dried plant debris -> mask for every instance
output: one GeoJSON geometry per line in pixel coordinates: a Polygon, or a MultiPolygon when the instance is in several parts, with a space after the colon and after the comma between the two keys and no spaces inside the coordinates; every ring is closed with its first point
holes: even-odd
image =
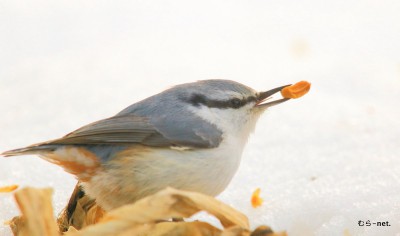
{"type": "Polygon", "coordinates": [[[256,208],[262,205],[263,201],[263,200],[260,196],[261,189],[259,188],[257,188],[253,193],[251,197],[251,203],[254,209],[255,208],[256,208]]]}
{"type": "Polygon", "coordinates": [[[105,212],[101,207],[96,204],[94,199],[89,198],[84,192],[81,187],[79,183],[78,183],[75,188],[65,209],[64,208],[56,220],[58,224],[60,232],[64,232],[68,230],[71,226],[75,229],[79,230],[89,225],[97,223],[103,216],[105,212]]]}
{"type": "Polygon", "coordinates": [[[252,236],[285,236],[287,235],[286,232],[284,232],[274,233],[272,229],[270,227],[266,226],[259,226],[249,235],[252,236]]]}
{"type": "Polygon", "coordinates": [[[17,189],[18,187],[18,185],[8,185],[10,186],[6,186],[0,187],[0,193],[6,193],[11,192],[17,189]]]}
{"type": "Polygon", "coordinates": [[[14,196],[18,206],[22,214],[20,217],[16,217],[9,223],[14,226],[12,228],[14,235],[25,236],[46,236],[59,235],[58,230],[56,222],[53,215],[53,208],[51,202],[52,189],[47,188],[45,189],[25,188],[16,192],[14,196]]]}
{"type": "Polygon", "coordinates": [[[15,193],[15,197],[22,214],[22,217],[16,217],[9,222],[15,235],[45,236],[50,235],[81,236],[90,236],[115,235],[124,236],[139,235],[143,236],[180,235],[207,236],[211,235],[222,236],[284,236],[286,232],[274,233],[268,226],[262,226],[250,233],[248,220],[246,216],[212,197],[198,193],[168,188],[138,201],[133,204],[126,205],[106,213],[98,207],[92,199],[82,196],[76,198],[75,210],[69,219],[65,221],[67,213],[67,208],[58,220],[59,228],[54,218],[51,203],[51,189],[44,189],[25,188],[15,193]],[[206,222],[196,221],[192,222],[178,221],[172,221],[168,219],[189,217],[200,211],[205,211],[213,215],[220,221],[224,228],[220,229],[206,222]],[[64,233],[59,233],[66,230],[64,233]]]}
{"type": "MultiPolygon", "coordinates": [[[[183,217],[189,217],[202,210],[206,211],[220,220],[222,225],[227,228],[237,225],[249,232],[249,225],[247,217],[226,205],[209,196],[198,193],[178,190],[170,188],[167,189],[138,201],[134,204],[124,206],[109,212],[103,217],[98,224],[87,227],[80,231],[71,235],[107,235],[101,233],[111,229],[116,234],[121,233],[133,227],[138,227],[143,231],[143,225],[150,227],[149,230],[153,231],[156,223],[163,219],[183,217]]],[[[181,227],[187,227],[188,222],[182,222],[181,227]]]]}

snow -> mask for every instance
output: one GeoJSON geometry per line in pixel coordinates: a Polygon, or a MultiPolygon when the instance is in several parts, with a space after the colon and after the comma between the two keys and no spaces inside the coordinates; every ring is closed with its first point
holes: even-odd
{"type": "MultiPolygon", "coordinates": [[[[2,111],[0,122],[0,150],[3,151],[59,137],[85,124],[113,115],[132,103],[176,84],[203,79],[218,78],[231,79],[262,90],[306,79],[312,83],[311,92],[304,97],[270,109],[261,119],[246,148],[239,171],[227,189],[218,198],[248,215],[253,228],[264,223],[276,230],[287,230],[290,235],[400,235],[400,108],[398,104],[400,100],[400,1],[343,1],[288,1],[121,1],[117,2],[68,0],[70,1],[1,1],[0,28],[0,104],[2,111]],[[255,209],[250,206],[250,195],[257,187],[261,187],[262,206],[255,209]],[[358,226],[358,220],[375,222],[388,221],[390,226],[358,226]]],[[[60,168],[33,156],[22,156],[11,158],[0,158],[0,186],[18,184],[22,186],[54,187],[55,212],[59,212],[65,204],[75,184],[75,179],[60,168]]],[[[19,214],[11,194],[0,194],[0,222],[19,214]]],[[[0,235],[11,235],[8,226],[0,226],[0,235]]],[[[201,215],[204,219],[215,222],[210,216],[201,215]]]]}

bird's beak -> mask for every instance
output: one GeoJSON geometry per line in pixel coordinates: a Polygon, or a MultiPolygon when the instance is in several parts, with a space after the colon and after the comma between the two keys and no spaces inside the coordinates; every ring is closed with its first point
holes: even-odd
{"type": "Polygon", "coordinates": [[[276,93],[281,91],[284,87],[291,86],[289,85],[291,84],[275,88],[268,91],[258,93],[257,102],[255,106],[258,107],[265,108],[280,104],[281,103],[282,103],[289,100],[291,98],[283,98],[281,99],[268,102],[264,102],[269,99],[270,99],[272,95],[276,93]]]}

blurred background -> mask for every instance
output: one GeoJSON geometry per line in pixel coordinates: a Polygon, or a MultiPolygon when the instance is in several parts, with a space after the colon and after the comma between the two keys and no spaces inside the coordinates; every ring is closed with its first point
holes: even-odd
{"type": "MultiPolygon", "coordinates": [[[[387,0],[283,1],[185,1],[181,0],[169,1],[16,1],[0,0],[0,152],[59,137],[85,124],[111,116],[131,104],[179,83],[216,78],[235,80],[258,90],[265,90],[306,79],[313,84],[311,90],[305,97],[271,108],[261,119],[244,153],[240,169],[226,191],[218,198],[248,215],[253,228],[261,224],[271,225],[274,230],[285,230],[291,235],[400,235],[400,86],[400,2],[387,0]],[[255,209],[250,206],[250,195],[257,187],[261,187],[262,206],[255,209]],[[375,222],[389,221],[390,227],[358,226],[359,220],[375,222]]],[[[60,168],[32,155],[12,158],[0,158],[0,186],[14,184],[23,186],[54,187],[55,212],[59,212],[66,203],[75,184],[75,179],[60,168]]],[[[19,214],[11,194],[0,194],[0,223],[19,214]]],[[[11,235],[8,226],[0,226],[0,235],[11,235]]],[[[215,220],[204,214],[197,216],[216,224],[215,220]]]]}

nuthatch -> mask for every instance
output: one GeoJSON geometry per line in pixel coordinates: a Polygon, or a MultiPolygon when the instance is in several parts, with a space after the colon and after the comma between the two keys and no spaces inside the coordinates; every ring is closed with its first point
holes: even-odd
{"type": "Polygon", "coordinates": [[[260,115],[269,107],[289,100],[289,98],[266,102],[270,96],[280,91],[284,86],[264,92],[258,92],[237,82],[226,80],[207,80],[178,85],[134,104],[112,117],[92,123],[72,132],[61,138],[1,153],[5,156],[36,154],[46,160],[61,166],[68,172],[76,176],[81,183],[85,192],[103,208],[109,210],[135,201],[169,186],[179,189],[195,191],[214,196],[223,191],[231,180],[238,168],[244,147],[260,115]]]}

